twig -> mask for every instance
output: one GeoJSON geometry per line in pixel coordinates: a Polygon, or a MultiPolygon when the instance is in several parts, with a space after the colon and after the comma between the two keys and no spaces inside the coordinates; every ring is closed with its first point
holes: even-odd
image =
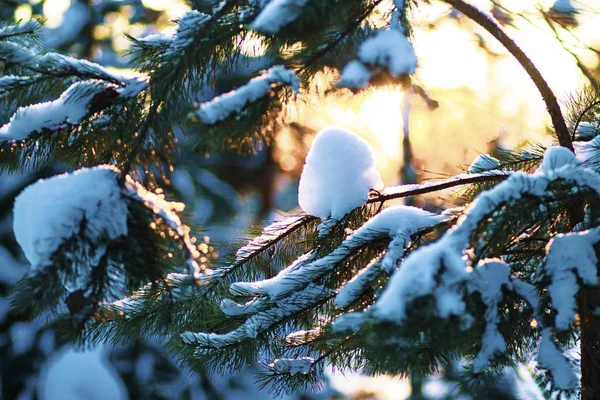
{"type": "Polygon", "coordinates": [[[463,177],[459,175],[442,182],[432,183],[431,182],[419,185],[405,185],[404,190],[402,185],[395,188],[394,187],[385,189],[383,192],[368,199],[367,203],[371,203],[384,202],[390,200],[414,196],[434,192],[453,187],[464,185],[479,183],[501,181],[506,179],[510,176],[510,172],[493,174],[487,173],[463,177]]]}

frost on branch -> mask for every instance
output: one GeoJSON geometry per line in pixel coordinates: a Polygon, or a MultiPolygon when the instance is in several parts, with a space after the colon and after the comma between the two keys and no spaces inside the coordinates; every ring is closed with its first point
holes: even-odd
{"type": "Polygon", "coordinates": [[[300,179],[299,190],[299,204],[306,212],[323,219],[331,218],[338,220],[355,208],[366,204],[367,199],[370,189],[380,189],[383,185],[379,173],[375,167],[375,162],[371,148],[367,142],[352,132],[341,128],[328,128],[321,131],[316,135],[310,150],[300,179]]]}
{"type": "Polygon", "coordinates": [[[241,112],[245,107],[268,94],[273,84],[279,84],[291,86],[297,94],[299,90],[299,81],[295,73],[280,66],[275,66],[266,71],[264,74],[251,80],[246,84],[236,89],[215,98],[201,105],[197,113],[203,123],[207,125],[211,125],[224,120],[231,116],[232,114],[241,112]]]}
{"type": "Polygon", "coordinates": [[[302,11],[308,0],[258,0],[256,2],[262,9],[250,27],[256,30],[268,34],[276,34],[285,26],[295,21],[302,11]]]}
{"type": "Polygon", "coordinates": [[[113,167],[101,166],[88,169],[82,169],[70,174],[65,174],[39,181],[29,186],[17,197],[14,208],[14,229],[16,238],[32,266],[32,271],[53,265],[52,256],[63,243],[78,236],[83,236],[86,240],[77,251],[81,257],[89,257],[89,263],[95,265],[106,250],[107,243],[127,234],[127,207],[122,198],[120,189],[117,182],[117,172],[113,167]]]}

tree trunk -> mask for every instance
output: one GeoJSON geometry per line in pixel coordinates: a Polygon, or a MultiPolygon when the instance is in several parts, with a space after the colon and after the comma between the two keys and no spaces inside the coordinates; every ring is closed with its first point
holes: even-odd
{"type": "Polygon", "coordinates": [[[596,289],[583,290],[579,303],[580,319],[581,374],[581,400],[591,400],[600,399],[600,318],[594,310],[600,303],[591,300],[600,298],[600,291],[596,289]]]}

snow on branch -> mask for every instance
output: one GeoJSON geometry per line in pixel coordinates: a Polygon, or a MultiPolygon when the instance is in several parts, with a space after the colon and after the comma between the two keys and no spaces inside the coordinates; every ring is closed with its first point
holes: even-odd
{"type": "Polygon", "coordinates": [[[208,351],[237,344],[248,339],[255,339],[260,333],[264,332],[277,325],[286,319],[301,311],[312,308],[332,297],[332,291],[321,285],[314,284],[310,284],[303,289],[295,292],[289,296],[281,299],[269,309],[260,312],[250,317],[238,328],[228,333],[223,334],[211,333],[203,333],[185,332],[180,335],[185,344],[194,345],[198,346],[196,353],[197,356],[202,356],[208,351]]]}
{"type": "Polygon", "coordinates": [[[76,235],[83,235],[89,243],[82,243],[78,250],[83,256],[91,259],[90,264],[95,264],[104,253],[108,243],[127,234],[127,207],[121,196],[121,191],[117,182],[118,171],[111,166],[101,166],[88,169],[84,168],[69,174],[65,174],[39,181],[27,187],[16,199],[14,209],[14,230],[16,238],[27,258],[32,265],[32,272],[51,265],[53,255],[63,243],[76,235]]]}
{"type": "Polygon", "coordinates": [[[294,92],[298,93],[299,89],[299,80],[293,71],[285,69],[283,66],[276,66],[271,68],[260,76],[252,79],[246,84],[236,89],[215,98],[201,105],[197,113],[202,123],[210,126],[226,119],[235,113],[239,113],[250,104],[262,98],[268,94],[274,84],[286,85],[291,86],[294,92]]]}
{"type": "Polygon", "coordinates": [[[206,23],[211,20],[211,16],[203,13],[196,10],[192,10],[183,15],[179,20],[176,34],[171,41],[169,48],[164,57],[165,61],[173,57],[181,58],[186,47],[193,43],[199,29],[203,28],[206,23]]]}
{"type": "Polygon", "coordinates": [[[285,26],[295,21],[302,11],[308,0],[268,0],[268,2],[263,0],[258,2],[262,3],[262,9],[256,18],[251,24],[251,28],[267,34],[276,34],[285,26]]]}
{"type": "Polygon", "coordinates": [[[598,261],[594,247],[600,240],[600,228],[594,228],[587,231],[565,234],[561,234],[554,236],[548,245],[544,271],[550,278],[552,282],[549,286],[549,290],[553,305],[557,312],[555,323],[556,328],[560,330],[568,329],[570,323],[574,322],[576,311],[576,295],[579,289],[578,278],[584,283],[590,285],[598,285],[597,267],[598,261]]]}
{"type": "Polygon", "coordinates": [[[102,81],[94,80],[90,81],[78,82],[70,86],[58,99],[19,108],[11,118],[9,122],[0,128],[0,141],[21,140],[28,138],[31,133],[41,133],[45,131],[57,131],[79,123],[91,112],[94,100],[103,94],[117,91],[117,87],[112,84],[108,84],[102,81]]]}
{"type": "MultiPolygon", "coordinates": [[[[238,282],[231,285],[230,290],[234,295],[245,296],[268,296],[270,300],[275,302],[302,288],[306,285],[333,271],[337,265],[351,255],[357,250],[374,240],[382,238],[393,238],[383,260],[382,271],[391,272],[397,261],[403,254],[404,248],[410,240],[410,236],[420,230],[440,222],[446,218],[414,207],[402,206],[395,206],[387,209],[370,220],[357,230],[345,240],[331,253],[317,260],[315,252],[310,252],[300,257],[289,266],[272,278],[256,282],[238,282]]],[[[352,283],[350,288],[343,290],[339,298],[339,304],[353,301],[352,294],[356,293],[353,287],[357,283],[352,283]]]]}
{"type": "Polygon", "coordinates": [[[352,89],[361,89],[367,87],[372,76],[380,72],[376,67],[386,68],[390,75],[397,77],[401,75],[414,73],[417,66],[417,59],[412,45],[403,34],[402,30],[398,27],[378,31],[375,36],[368,39],[361,45],[358,55],[359,60],[354,60],[350,62],[343,68],[338,85],[352,89]]]}
{"type": "Polygon", "coordinates": [[[547,369],[551,372],[554,382],[559,389],[566,390],[577,388],[580,380],[578,378],[562,353],[556,346],[551,336],[551,329],[547,328],[542,331],[542,339],[539,347],[537,360],[541,368],[547,369]]]}

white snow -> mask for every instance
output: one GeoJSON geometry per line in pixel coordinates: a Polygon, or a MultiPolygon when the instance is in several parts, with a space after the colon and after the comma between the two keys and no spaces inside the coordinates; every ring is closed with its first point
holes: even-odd
{"type": "Polygon", "coordinates": [[[558,388],[565,390],[577,388],[579,380],[567,362],[561,351],[557,348],[552,339],[550,329],[548,327],[542,331],[542,338],[539,349],[537,360],[539,364],[542,368],[547,369],[552,373],[553,381],[558,388]]]}
{"type": "Polygon", "coordinates": [[[269,365],[275,372],[280,373],[288,373],[292,375],[300,373],[303,374],[308,374],[314,364],[315,360],[310,357],[304,357],[297,359],[283,358],[279,359],[275,359],[272,364],[269,365]]]}
{"type": "Polygon", "coordinates": [[[234,113],[242,111],[243,108],[263,97],[267,95],[271,89],[271,85],[276,84],[290,85],[297,94],[299,90],[299,81],[294,72],[281,66],[276,66],[271,68],[260,76],[252,79],[246,84],[236,89],[215,98],[201,105],[197,113],[203,123],[209,125],[214,124],[227,118],[234,113]]]}
{"type": "Polygon", "coordinates": [[[174,39],[174,35],[168,34],[159,33],[157,34],[153,34],[147,35],[142,38],[136,40],[147,46],[155,47],[162,46],[170,45],[174,39]]]}
{"type": "Polygon", "coordinates": [[[568,149],[564,147],[560,146],[553,146],[546,149],[544,154],[541,165],[536,171],[536,173],[545,173],[549,171],[557,169],[566,165],[577,165],[578,161],[574,153],[568,149]]]}
{"type": "Polygon", "coordinates": [[[600,131],[600,128],[597,123],[593,123],[582,121],[578,126],[576,131],[577,135],[581,138],[586,138],[590,139],[597,135],[600,131]]]}
{"type": "Polygon", "coordinates": [[[479,154],[470,166],[468,170],[469,173],[478,173],[489,170],[493,170],[500,166],[500,161],[492,156],[485,154],[479,154]]]}
{"type": "Polygon", "coordinates": [[[551,9],[558,12],[565,13],[575,13],[577,12],[577,8],[572,5],[571,0],[556,0],[551,9]]]}
{"type": "Polygon", "coordinates": [[[251,25],[251,28],[267,34],[276,34],[283,27],[293,22],[299,16],[308,0],[270,0],[264,7],[251,25]]]}
{"type": "Polygon", "coordinates": [[[11,118],[9,122],[0,128],[0,141],[7,140],[21,140],[27,138],[31,132],[40,132],[45,129],[54,131],[65,127],[70,124],[77,124],[88,114],[91,103],[95,96],[110,88],[117,89],[115,85],[109,85],[99,81],[86,81],[76,83],[70,86],[59,98],[55,100],[19,108],[11,118]]]}
{"type": "Polygon", "coordinates": [[[118,171],[111,166],[100,166],[88,169],[84,168],[69,174],[64,174],[39,181],[27,187],[16,199],[14,207],[14,231],[17,240],[34,270],[51,264],[51,256],[62,243],[85,226],[84,234],[91,240],[112,240],[127,234],[127,207],[121,197],[121,191],[117,182],[118,171]],[[85,219],[85,225],[81,224],[85,219]]]}
{"type": "Polygon", "coordinates": [[[358,56],[362,63],[387,67],[393,76],[398,76],[402,74],[410,74],[414,73],[417,66],[417,59],[412,45],[403,34],[400,29],[390,29],[386,30],[381,30],[373,37],[368,39],[361,45],[358,56]]]}
{"type": "Polygon", "coordinates": [[[82,399],[91,400],[127,400],[127,388],[115,369],[108,361],[105,352],[100,348],[85,352],[78,352],[68,347],[55,355],[43,366],[38,393],[41,400],[78,400],[82,399]]]}
{"type": "Polygon", "coordinates": [[[587,231],[565,234],[561,234],[554,236],[548,245],[547,255],[544,270],[551,278],[552,282],[549,286],[549,290],[553,306],[557,311],[555,323],[557,329],[561,330],[568,329],[570,323],[574,321],[576,310],[576,295],[579,289],[577,281],[577,276],[587,285],[597,285],[599,281],[597,274],[597,266],[598,262],[594,247],[600,240],[600,229],[595,228],[587,231]]]}
{"type": "Polygon", "coordinates": [[[582,163],[587,164],[598,163],[600,160],[600,136],[596,136],[595,138],[589,141],[576,141],[572,143],[574,147],[576,156],[578,160],[582,163]]]}
{"type": "Polygon", "coordinates": [[[404,35],[401,28],[397,27],[378,31],[376,35],[364,41],[361,45],[358,54],[359,61],[355,60],[351,61],[343,68],[338,85],[354,89],[360,89],[368,86],[371,75],[378,73],[377,69],[371,70],[367,67],[385,67],[392,76],[396,77],[405,74],[411,74],[415,72],[417,65],[417,59],[412,45],[404,35]]]}
{"type": "Polygon", "coordinates": [[[383,185],[379,173],[375,167],[375,161],[371,147],[366,141],[350,131],[340,128],[326,128],[319,132],[315,137],[310,150],[300,179],[299,190],[299,204],[307,212],[322,219],[333,218],[338,220],[352,210],[365,204],[369,193],[370,189],[380,189],[383,185]]]}
{"type": "Polygon", "coordinates": [[[366,88],[368,86],[371,76],[371,71],[361,62],[356,60],[352,60],[342,69],[340,79],[337,85],[349,88],[358,89],[366,88]]]}
{"type": "Polygon", "coordinates": [[[486,325],[485,331],[481,340],[481,348],[473,363],[474,372],[478,373],[482,371],[496,354],[504,352],[506,348],[506,344],[504,339],[499,331],[497,326],[499,321],[498,308],[498,304],[502,299],[503,295],[501,291],[502,287],[513,288],[510,279],[510,267],[506,264],[500,261],[494,260],[485,260],[474,270],[469,286],[470,292],[479,292],[486,307],[485,315],[486,325]]]}

